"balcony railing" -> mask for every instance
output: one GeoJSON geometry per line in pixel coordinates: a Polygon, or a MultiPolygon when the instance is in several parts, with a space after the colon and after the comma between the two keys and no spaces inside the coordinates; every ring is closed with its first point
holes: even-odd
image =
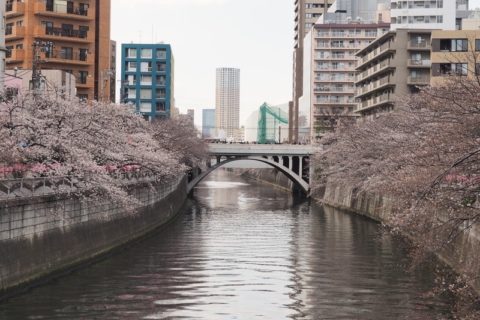
{"type": "Polygon", "coordinates": [[[87,8],[78,6],[76,7],[72,5],[55,4],[49,1],[37,1],[35,4],[35,12],[38,14],[51,15],[49,14],[60,15],[68,15],[72,18],[82,20],[90,19],[89,12],[87,8]]]}
{"type": "Polygon", "coordinates": [[[25,27],[21,26],[7,26],[5,30],[5,35],[7,39],[22,38],[25,36],[25,27]]]}
{"type": "Polygon", "coordinates": [[[46,60],[46,62],[72,63],[75,64],[88,64],[91,62],[87,53],[73,52],[68,51],[64,50],[55,50],[52,52],[48,52],[42,53],[42,59],[46,60]]]}
{"type": "Polygon", "coordinates": [[[408,66],[421,67],[430,67],[431,65],[431,60],[412,59],[411,59],[409,60],[408,61],[408,66]]]}
{"type": "Polygon", "coordinates": [[[6,13],[5,11],[6,17],[10,17],[18,15],[23,15],[25,12],[25,4],[24,2],[12,1],[8,1],[6,4],[6,13]]]}
{"type": "Polygon", "coordinates": [[[408,84],[421,85],[426,85],[430,84],[430,76],[428,75],[421,75],[419,76],[409,76],[408,79],[408,84]]]}

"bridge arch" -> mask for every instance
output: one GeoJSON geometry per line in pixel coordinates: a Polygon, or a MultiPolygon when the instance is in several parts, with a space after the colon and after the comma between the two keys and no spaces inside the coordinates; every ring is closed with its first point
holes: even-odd
{"type": "MultiPolygon", "coordinates": [[[[228,163],[244,160],[255,161],[267,164],[283,173],[303,191],[308,196],[310,193],[310,184],[302,177],[303,173],[302,167],[297,168],[296,173],[293,167],[293,159],[298,157],[293,156],[288,158],[275,156],[246,156],[234,157],[222,156],[217,158],[217,162],[215,165],[209,166],[203,171],[198,174],[194,174],[189,181],[188,186],[188,194],[192,191],[197,184],[218,168],[228,163]],[[223,162],[221,158],[227,158],[223,160],[223,162]]],[[[301,157],[297,160],[300,164],[307,157],[301,157]]]]}

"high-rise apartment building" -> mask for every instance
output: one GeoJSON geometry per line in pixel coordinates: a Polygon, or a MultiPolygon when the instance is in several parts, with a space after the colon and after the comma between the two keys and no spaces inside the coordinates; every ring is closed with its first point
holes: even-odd
{"type": "Polygon", "coordinates": [[[338,22],[332,23],[319,23],[315,25],[313,31],[307,36],[312,39],[305,39],[305,60],[311,60],[310,65],[305,64],[305,70],[311,70],[304,78],[304,94],[299,101],[301,115],[310,112],[309,124],[309,132],[305,132],[310,139],[319,137],[326,132],[334,130],[338,122],[342,119],[355,117],[354,111],[356,107],[355,92],[355,70],[357,62],[356,52],[367,46],[378,37],[389,30],[389,23],[355,22],[338,22]]]}
{"type": "Polygon", "coordinates": [[[122,44],[122,51],[121,68],[122,90],[123,102],[134,104],[138,112],[142,114],[146,120],[153,120],[157,118],[166,118],[170,117],[172,108],[174,107],[174,61],[171,46],[167,44],[122,44]]]}
{"type": "Polygon", "coordinates": [[[217,68],[216,73],[216,107],[215,111],[216,119],[216,130],[217,136],[224,138],[234,138],[238,135],[239,125],[240,99],[240,70],[235,68],[217,68]]]}
{"type": "Polygon", "coordinates": [[[20,1],[8,0],[6,4],[6,27],[7,69],[32,69],[34,65],[34,58],[39,61],[42,69],[57,69],[72,73],[77,79],[77,93],[80,98],[89,99],[110,100],[111,77],[107,76],[113,72],[111,64],[110,29],[110,0],[26,0],[20,1]],[[38,44],[34,55],[34,43],[38,44]]]}
{"type": "Polygon", "coordinates": [[[203,109],[202,112],[202,138],[206,139],[215,137],[215,109],[203,109]]]}
{"type": "Polygon", "coordinates": [[[461,29],[461,19],[465,17],[469,5],[468,0],[425,0],[421,1],[417,0],[391,0],[391,30],[402,29],[431,29],[450,30],[461,29]]]}
{"type": "Polygon", "coordinates": [[[295,27],[293,61],[293,93],[291,109],[289,112],[289,122],[290,126],[289,135],[289,140],[292,142],[298,142],[299,112],[299,99],[303,94],[303,40],[305,36],[310,30],[315,23],[323,14],[327,12],[328,8],[333,4],[335,0],[295,0],[295,27]]]}
{"type": "Polygon", "coordinates": [[[400,29],[386,33],[357,53],[360,60],[356,69],[356,98],[359,103],[356,112],[364,119],[371,119],[380,113],[393,110],[396,100],[411,93],[418,92],[418,87],[430,85],[431,53],[431,30],[419,29],[410,30],[404,29],[400,29]]]}

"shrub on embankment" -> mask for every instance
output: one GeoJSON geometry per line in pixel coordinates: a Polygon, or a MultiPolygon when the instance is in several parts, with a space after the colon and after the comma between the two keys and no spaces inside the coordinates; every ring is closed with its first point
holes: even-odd
{"type": "MultiPolygon", "coordinates": [[[[468,238],[478,227],[480,216],[480,80],[453,77],[442,86],[427,88],[398,102],[394,112],[379,115],[377,119],[346,126],[341,125],[335,133],[326,136],[321,140],[324,150],[316,156],[313,188],[320,188],[327,184],[353,187],[356,193],[368,193],[386,196],[392,203],[392,212],[385,222],[395,230],[409,235],[414,243],[417,255],[421,257],[427,252],[442,255],[454,243],[459,243],[459,239],[468,238]]],[[[480,256],[476,255],[462,267],[463,280],[472,284],[479,284],[480,256]]],[[[474,305],[479,303],[478,298],[470,296],[467,300],[474,305]]],[[[462,286],[454,286],[452,290],[458,293],[464,291],[462,286]]]]}
{"type": "Polygon", "coordinates": [[[71,176],[74,187],[68,190],[70,196],[80,198],[98,198],[107,199],[128,205],[136,200],[128,194],[123,179],[118,179],[118,173],[127,173],[131,171],[140,171],[153,177],[149,182],[154,183],[179,177],[204,158],[206,147],[198,137],[192,122],[187,119],[160,120],[153,123],[146,122],[140,115],[136,114],[131,106],[96,102],[83,102],[75,98],[67,99],[58,94],[35,96],[31,93],[25,93],[12,98],[0,97],[0,166],[6,178],[71,176]]]}

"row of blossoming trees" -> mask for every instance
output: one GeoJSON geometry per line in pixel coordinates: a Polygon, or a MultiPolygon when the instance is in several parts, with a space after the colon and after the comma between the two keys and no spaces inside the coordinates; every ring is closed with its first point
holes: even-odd
{"type": "MultiPolygon", "coordinates": [[[[420,252],[442,252],[450,244],[479,224],[480,218],[480,83],[479,79],[453,77],[443,85],[426,88],[417,94],[406,97],[401,101],[397,101],[396,112],[381,115],[375,120],[340,126],[336,133],[325,136],[321,142],[325,148],[318,156],[318,169],[316,173],[316,187],[324,185],[327,181],[332,184],[353,186],[359,191],[381,194],[393,201],[393,214],[388,224],[401,231],[410,235],[420,252]]],[[[480,255],[472,258],[465,272],[469,281],[479,282],[480,255]]]]}
{"type": "Polygon", "coordinates": [[[37,96],[27,93],[11,99],[2,99],[0,106],[0,165],[5,168],[14,166],[24,168],[18,175],[33,177],[39,176],[64,177],[74,177],[77,187],[69,191],[72,196],[89,197],[104,197],[127,203],[131,200],[123,182],[114,173],[128,169],[150,174],[155,182],[165,181],[181,175],[204,160],[206,147],[198,137],[192,122],[185,119],[166,120],[149,123],[127,106],[97,103],[85,103],[77,100],[65,99],[58,95],[48,96],[37,96]]]}

